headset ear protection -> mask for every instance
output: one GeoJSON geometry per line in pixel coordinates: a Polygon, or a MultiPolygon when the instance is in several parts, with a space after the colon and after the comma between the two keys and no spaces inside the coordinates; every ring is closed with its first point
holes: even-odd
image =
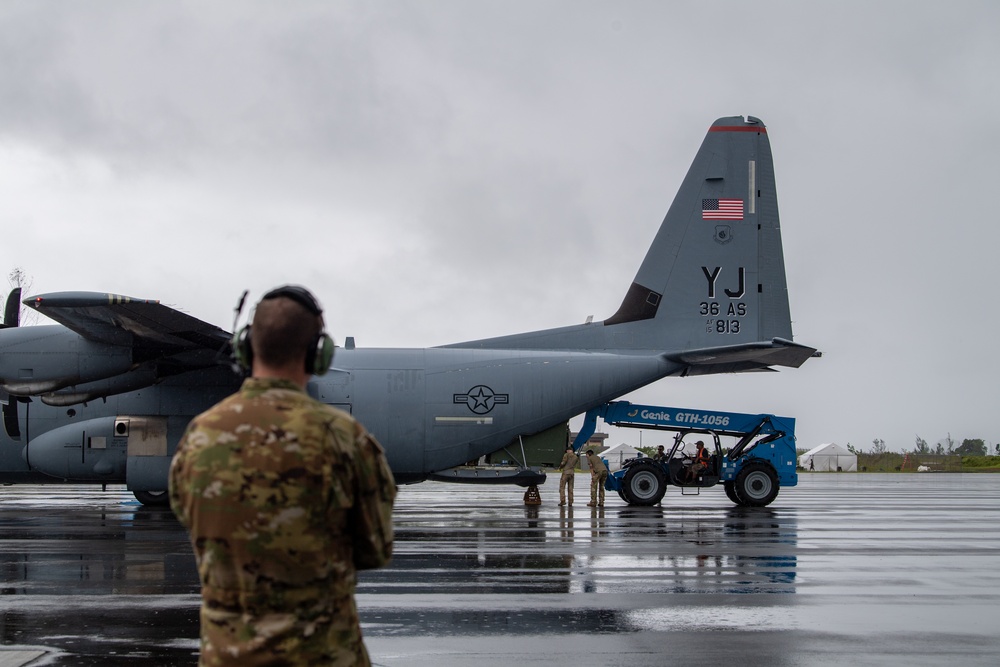
{"type": "Polygon", "coordinates": [[[322,330],[316,337],[313,344],[307,349],[305,360],[305,365],[306,371],[312,375],[321,376],[326,374],[329,370],[333,359],[335,348],[334,340],[322,330]]]}
{"type": "Polygon", "coordinates": [[[250,325],[248,324],[237,330],[232,339],[232,343],[233,359],[236,366],[235,370],[246,373],[250,372],[252,368],[253,355],[250,340],[250,325]]]}
{"type": "MultiPolygon", "coordinates": [[[[305,360],[305,371],[313,375],[322,376],[329,370],[335,352],[335,343],[325,330],[321,330],[306,349],[305,360]]],[[[301,305],[318,318],[323,312],[314,296],[302,286],[287,285],[272,290],[264,295],[260,301],[281,297],[289,298],[301,305]]],[[[238,366],[247,373],[252,369],[253,355],[251,340],[251,326],[248,324],[239,329],[233,336],[232,347],[235,360],[238,366]]]]}

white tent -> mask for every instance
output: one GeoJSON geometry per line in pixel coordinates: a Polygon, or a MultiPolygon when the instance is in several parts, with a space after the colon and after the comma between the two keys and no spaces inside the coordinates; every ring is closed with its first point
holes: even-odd
{"type": "Polygon", "coordinates": [[[828,443],[817,446],[799,457],[799,465],[806,470],[823,471],[834,471],[857,472],[857,456],[845,448],[834,443],[828,443]]]}
{"type": "Polygon", "coordinates": [[[621,469],[625,461],[642,456],[644,455],[633,447],[625,443],[621,443],[599,453],[599,457],[607,460],[611,472],[621,469]]]}

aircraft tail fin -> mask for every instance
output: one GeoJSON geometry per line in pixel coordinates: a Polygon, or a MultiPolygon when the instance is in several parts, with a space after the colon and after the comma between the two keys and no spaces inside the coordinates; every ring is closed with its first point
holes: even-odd
{"type": "Polygon", "coordinates": [[[771,154],[765,127],[758,119],[722,118],[713,123],[617,313],[603,322],[607,327],[665,316],[674,321],[699,322],[693,331],[712,333],[711,328],[726,329],[710,319],[745,318],[748,314],[738,307],[740,301],[754,301],[759,311],[754,327],[743,326],[734,332],[714,331],[734,335],[756,333],[755,339],[777,337],[792,338],[771,154]]]}
{"type": "Polygon", "coordinates": [[[611,338],[629,338],[629,347],[688,351],[667,355],[694,368],[726,362],[743,371],[775,365],[799,365],[816,350],[791,343],[792,332],[778,211],[773,161],[766,128],[758,118],[737,116],[718,119],[710,128],[672,204],[617,312],[603,322],[611,338]]]}
{"type": "Polygon", "coordinates": [[[737,116],[718,119],[712,124],[617,312],[601,322],[458,344],[458,347],[487,347],[656,352],[677,365],[676,374],[691,374],[764,370],[773,365],[798,366],[817,351],[793,342],[773,164],[766,126],[758,118],[737,116]]]}

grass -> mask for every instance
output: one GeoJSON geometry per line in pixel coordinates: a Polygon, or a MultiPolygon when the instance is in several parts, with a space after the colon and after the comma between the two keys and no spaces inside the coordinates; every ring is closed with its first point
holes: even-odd
{"type": "Polygon", "coordinates": [[[934,472],[1000,472],[1000,456],[962,456],[954,455],[906,454],[894,452],[886,452],[881,454],[865,453],[858,454],[858,472],[904,472],[908,473],[917,472],[918,467],[923,466],[934,472]]]}

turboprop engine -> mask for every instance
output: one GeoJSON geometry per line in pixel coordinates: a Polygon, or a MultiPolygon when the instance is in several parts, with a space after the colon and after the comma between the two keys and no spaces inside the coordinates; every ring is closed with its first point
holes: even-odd
{"type": "Polygon", "coordinates": [[[90,341],[62,326],[13,327],[0,330],[0,389],[14,395],[31,396],[50,392],[67,387],[110,378],[130,370],[134,365],[131,347],[90,341]]]}
{"type": "Polygon", "coordinates": [[[59,479],[84,482],[123,483],[132,491],[163,491],[172,455],[169,444],[178,440],[191,416],[168,417],[133,415],[116,415],[86,420],[53,429],[35,437],[23,448],[22,454],[31,469],[59,479]]]}

